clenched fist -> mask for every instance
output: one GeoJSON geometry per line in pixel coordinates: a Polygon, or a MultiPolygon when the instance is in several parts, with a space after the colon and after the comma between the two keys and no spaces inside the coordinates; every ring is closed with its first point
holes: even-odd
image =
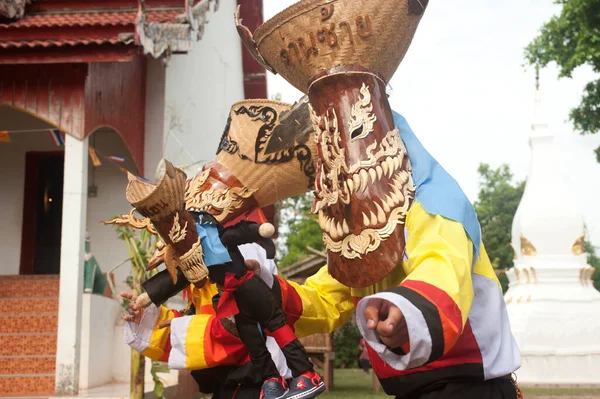
{"type": "Polygon", "coordinates": [[[376,332],[381,342],[391,349],[395,350],[400,348],[409,341],[408,328],[404,316],[398,307],[386,300],[378,298],[373,298],[369,300],[364,311],[364,315],[367,322],[367,328],[376,332]]]}

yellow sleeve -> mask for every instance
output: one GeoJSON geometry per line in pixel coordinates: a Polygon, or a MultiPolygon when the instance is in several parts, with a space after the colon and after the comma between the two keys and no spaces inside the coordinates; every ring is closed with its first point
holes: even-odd
{"type": "Polygon", "coordinates": [[[317,273],[306,280],[305,284],[300,285],[277,276],[282,293],[282,300],[284,311],[288,317],[288,322],[294,325],[295,331],[298,337],[302,337],[319,333],[329,333],[342,326],[350,317],[354,310],[354,306],[350,293],[350,289],[331,277],[325,265],[317,273]]]}
{"type": "Polygon", "coordinates": [[[407,277],[398,287],[365,298],[359,303],[357,315],[360,327],[366,339],[390,366],[400,370],[418,367],[437,359],[450,350],[461,335],[469,314],[474,295],[472,280],[472,271],[474,251],[473,246],[462,225],[441,216],[428,214],[416,200],[407,216],[406,223],[407,233],[406,252],[408,259],[404,266],[407,277]],[[406,321],[410,338],[405,355],[398,355],[386,349],[378,340],[374,333],[366,329],[366,321],[363,313],[369,299],[377,297],[390,301],[402,311],[406,321]]]}

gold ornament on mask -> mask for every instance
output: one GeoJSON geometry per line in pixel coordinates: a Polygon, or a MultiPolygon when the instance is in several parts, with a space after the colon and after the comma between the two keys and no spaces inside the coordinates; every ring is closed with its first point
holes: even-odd
{"type": "Polygon", "coordinates": [[[127,226],[136,229],[141,230],[146,229],[150,234],[157,235],[157,231],[152,224],[149,218],[143,217],[138,217],[133,214],[137,211],[133,207],[128,214],[121,215],[109,220],[102,222],[107,225],[112,224],[120,226],[127,226]]]}
{"type": "Polygon", "coordinates": [[[349,122],[348,131],[351,132],[351,141],[353,141],[364,138],[373,131],[373,126],[377,119],[373,113],[372,115],[373,107],[371,103],[371,96],[366,84],[363,83],[360,92],[362,98],[357,103],[352,106],[351,113],[351,117],[349,122]]]}
{"type": "Polygon", "coordinates": [[[223,221],[225,218],[238,209],[249,199],[256,190],[251,190],[246,187],[212,188],[203,191],[202,188],[210,173],[211,168],[207,168],[197,177],[190,182],[189,181],[185,196],[186,209],[196,211],[207,211],[219,221],[223,221]]]}
{"type": "MultiPolygon", "coordinates": [[[[320,132],[318,142],[321,152],[322,158],[320,178],[316,183],[317,190],[319,195],[322,199],[318,201],[314,211],[318,211],[326,206],[335,204],[339,201],[347,205],[350,200],[348,185],[344,183],[340,184],[340,177],[344,172],[348,173],[344,150],[340,146],[341,139],[338,127],[338,120],[334,109],[332,113],[320,118],[312,117],[313,120],[318,119],[319,121],[315,128],[320,132]]],[[[315,112],[311,109],[311,115],[315,112]]]]}
{"type": "MultiPolygon", "coordinates": [[[[312,210],[319,215],[319,224],[323,233],[323,239],[327,249],[348,259],[355,259],[374,251],[394,232],[397,226],[403,224],[414,194],[414,185],[410,171],[410,163],[405,164],[409,170],[401,170],[403,160],[407,155],[399,137],[397,128],[387,133],[380,143],[376,141],[366,148],[367,159],[348,167],[344,150],[340,145],[340,132],[338,128],[338,119],[334,109],[323,117],[318,117],[311,107],[311,118],[318,133],[318,141],[322,161],[316,187],[317,196],[312,210]],[[357,234],[351,234],[349,225],[346,219],[338,220],[327,215],[324,209],[331,205],[348,204],[353,194],[364,192],[370,184],[380,181],[383,177],[388,180],[389,191],[386,196],[371,200],[375,207],[368,213],[362,212],[363,229],[357,234]]],[[[349,125],[349,131],[361,131],[356,140],[366,137],[372,130],[376,118],[368,113],[372,110],[367,86],[363,84],[359,101],[352,108],[353,117],[349,125]]]]}
{"type": "Polygon", "coordinates": [[[182,228],[179,222],[179,213],[176,213],[174,219],[172,227],[170,231],[169,232],[169,237],[172,242],[175,243],[179,242],[185,239],[187,226],[188,226],[187,221],[185,224],[182,228]]]}

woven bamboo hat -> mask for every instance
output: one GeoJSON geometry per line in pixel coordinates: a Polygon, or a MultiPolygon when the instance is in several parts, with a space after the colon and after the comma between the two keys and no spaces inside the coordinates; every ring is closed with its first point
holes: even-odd
{"type": "Polygon", "coordinates": [[[130,173],[128,173],[128,184],[126,190],[126,199],[130,203],[141,213],[152,220],[159,220],[170,214],[176,210],[183,209],[184,203],[184,192],[186,181],[186,176],[184,172],[176,168],[169,162],[165,160],[165,171],[160,180],[156,185],[138,178],[130,173]]]}
{"type": "Polygon", "coordinates": [[[257,206],[264,207],[294,196],[307,192],[313,188],[315,171],[314,161],[317,156],[314,132],[306,98],[293,105],[269,100],[245,100],[232,105],[228,121],[221,139],[215,161],[205,165],[202,172],[188,183],[186,197],[186,209],[208,211],[221,222],[234,218],[241,213],[257,206]]]}
{"type": "Polygon", "coordinates": [[[236,15],[236,25],[244,43],[256,60],[269,71],[280,74],[289,82],[306,94],[310,78],[321,72],[342,65],[357,65],[378,73],[387,82],[399,66],[410,45],[419,22],[428,4],[428,0],[389,0],[383,1],[361,0],[302,0],[284,10],[257,28],[253,35],[239,20],[239,9],[236,15]]]}

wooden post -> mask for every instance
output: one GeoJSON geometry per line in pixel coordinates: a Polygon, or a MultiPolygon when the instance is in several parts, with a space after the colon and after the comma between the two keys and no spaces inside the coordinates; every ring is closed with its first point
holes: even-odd
{"type": "Polygon", "coordinates": [[[199,396],[199,387],[198,385],[192,376],[189,370],[179,370],[178,377],[177,394],[174,396],[179,399],[191,399],[195,398],[199,396]]]}
{"type": "Polygon", "coordinates": [[[324,371],[326,387],[327,391],[333,389],[334,385],[335,350],[332,338],[332,334],[328,334],[326,344],[327,342],[326,348],[327,352],[325,353],[324,360],[325,366],[323,371],[324,371]]]}
{"type": "Polygon", "coordinates": [[[326,352],[324,355],[324,360],[323,375],[325,386],[327,391],[329,391],[333,388],[334,384],[334,363],[333,359],[334,357],[331,352],[326,352]]]}

